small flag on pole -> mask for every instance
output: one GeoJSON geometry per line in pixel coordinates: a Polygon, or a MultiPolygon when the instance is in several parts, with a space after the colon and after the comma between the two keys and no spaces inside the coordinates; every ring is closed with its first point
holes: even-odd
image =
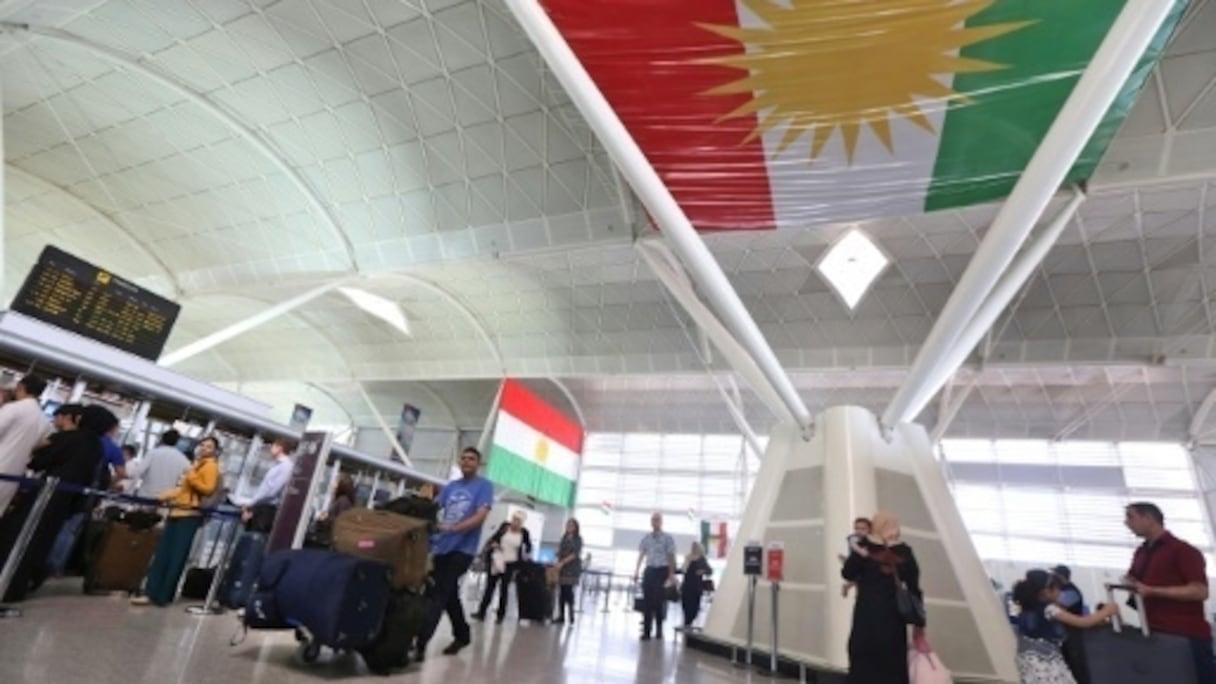
{"type": "Polygon", "coordinates": [[[601,512],[605,515],[610,515],[613,513],[614,507],[610,501],[605,500],[601,502],[601,512]]]}

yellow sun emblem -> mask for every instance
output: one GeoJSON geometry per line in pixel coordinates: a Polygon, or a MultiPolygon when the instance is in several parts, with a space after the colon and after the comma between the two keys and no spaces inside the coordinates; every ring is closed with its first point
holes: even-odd
{"type": "Polygon", "coordinates": [[[549,454],[549,444],[547,440],[542,439],[536,444],[534,456],[537,462],[544,465],[547,461],[549,454]]]}
{"type": "Polygon", "coordinates": [[[750,28],[699,23],[702,28],[742,44],[745,52],[697,61],[747,72],[743,78],[706,91],[705,95],[752,95],[748,102],[720,118],[719,122],[759,114],[759,122],[743,142],[747,142],[784,125],[786,129],[776,151],[780,153],[806,134],[812,135],[810,158],[816,160],[835,131],[840,129],[848,161],[852,161],[861,128],[867,125],[890,153],[893,149],[890,115],[902,116],[925,131],[935,131],[922,106],[924,100],[971,102],[939,79],[944,75],[999,70],[1006,65],[959,56],[958,49],[1018,30],[1033,22],[1009,22],[967,27],[965,21],[990,7],[996,0],[783,0],[738,0],[766,26],[750,28]]]}

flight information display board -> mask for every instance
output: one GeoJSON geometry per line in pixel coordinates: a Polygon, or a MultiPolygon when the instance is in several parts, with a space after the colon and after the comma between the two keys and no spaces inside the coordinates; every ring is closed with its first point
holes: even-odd
{"type": "Polygon", "coordinates": [[[153,361],[159,357],[180,310],[179,305],[48,244],[44,249],[11,305],[12,310],[32,317],[153,361]]]}

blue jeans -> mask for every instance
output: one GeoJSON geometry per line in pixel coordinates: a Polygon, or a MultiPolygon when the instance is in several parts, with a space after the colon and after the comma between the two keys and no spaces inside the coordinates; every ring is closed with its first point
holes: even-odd
{"type": "Polygon", "coordinates": [[[48,576],[59,577],[63,575],[80,535],[81,530],[86,519],[86,514],[81,512],[73,514],[64,522],[57,535],[46,563],[48,576]]]}
{"type": "Polygon", "coordinates": [[[1195,667],[1197,684],[1216,684],[1216,654],[1214,656],[1212,639],[1206,638],[1190,638],[1189,640],[1195,667]]]}

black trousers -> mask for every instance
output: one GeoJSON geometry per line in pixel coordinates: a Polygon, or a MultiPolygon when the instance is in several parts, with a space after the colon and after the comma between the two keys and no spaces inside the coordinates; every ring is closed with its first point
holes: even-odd
{"type": "Polygon", "coordinates": [[[666,611],[666,602],[664,594],[664,588],[670,573],[668,566],[647,567],[644,572],[642,580],[643,600],[643,636],[650,636],[652,632],[652,625],[656,626],[656,631],[661,634],[666,611]]]}
{"type": "Polygon", "coordinates": [[[506,563],[502,574],[489,575],[487,585],[481,600],[478,611],[478,615],[484,618],[490,603],[497,588],[499,592],[497,616],[500,620],[505,617],[509,593],[509,589],[517,574],[519,563],[506,563]]]}
{"type": "Polygon", "coordinates": [[[562,584],[559,588],[559,595],[557,617],[558,620],[565,620],[567,614],[566,607],[569,607],[568,613],[570,621],[574,621],[574,585],[562,584]]]}
{"type": "Polygon", "coordinates": [[[692,578],[686,577],[682,589],[681,596],[682,602],[684,627],[690,627],[695,621],[700,611],[703,592],[703,588],[700,584],[702,578],[698,575],[694,575],[692,578]],[[688,584],[696,582],[693,587],[688,584]]]}
{"type": "Polygon", "coordinates": [[[430,615],[418,637],[418,648],[423,651],[435,632],[442,615],[446,612],[451,623],[453,635],[457,641],[470,642],[470,627],[465,617],[459,594],[459,580],[468,571],[473,559],[472,555],[456,552],[434,555],[432,577],[434,583],[430,615]]]}

